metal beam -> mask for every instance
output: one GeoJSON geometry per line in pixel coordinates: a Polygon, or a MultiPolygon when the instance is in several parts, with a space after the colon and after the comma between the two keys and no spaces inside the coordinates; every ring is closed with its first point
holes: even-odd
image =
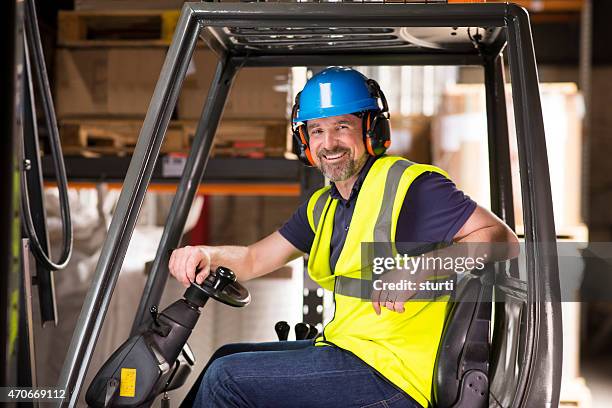
{"type": "Polygon", "coordinates": [[[254,27],[253,22],[257,22],[257,27],[403,27],[481,27],[485,26],[496,27],[505,27],[506,4],[400,4],[326,3],[280,3],[275,2],[257,3],[186,3],[193,11],[197,19],[205,26],[222,27],[254,27]]]}
{"type": "Polygon", "coordinates": [[[181,180],[174,197],[151,270],[148,276],[132,327],[131,335],[135,335],[141,325],[150,323],[151,318],[149,311],[152,306],[159,304],[168,275],[169,250],[177,247],[181,238],[187,218],[199,184],[205,171],[216,130],[220,120],[232,83],[237,71],[236,65],[228,56],[218,61],[216,73],[210,89],[196,130],[194,142],[185,166],[181,180]]]}
{"type": "Polygon", "coordinates": [[[170,47],[157,84],[126,176],[124,185],[101,252],[92,283],[85,300],[67,353],[67,357],[60,375],[59,388],[67,390],[67,398],[61,402],[59,406],[76,406],[80,392],[95,345],[100,332],[123,261],[163,140],[173,110],[198,37],[199,26],[192,13],[184,6],[170,47]]]}
{"type": "Polygon", "coordinates": [[[591,99],[592,91],[592,69],[593,57],[592,53],[593,35],[593,0],[584,0],[581,16],[580,31],[579,77],[579,86],[584,102],[585,108],[582,123],[582,144],[583,146],[581,160],[581,215],[584,220],[589,220],[590,180],[591,147],[592,111],[591,99]]]}
{"type": "Polygon", "coordinates": [[[510,4],[508,8],[508,53],[511,74],[519,160],[526,247],[526,267],[528,291],[524,361],[519,362],[521,369],[513,406],[521,407],[548,406],[558,406],[562,371],[562,332],[560,294],[556,240],[545,137],[535,57],[528,13],[521,7],[510,4]]]}
{"type": "Polygon", "coordinates": [[[492,58],[487,58],[484,66],[488,138],[491,198],[491,210],[512,229],[515,230],[514,208],[513,197],[508,123],[507,116],[503,56],[499,55],[492,58]]]}
{"type": "Polygon", "coordinates": [[[386,66],[426,65],[447,66],[479,66],[483,65],[482,57],[476,54],[421,53],[405,53],[389,53],[383,54],[365,53],[318,55],[307,54],[257,55],[251,55],[243,57],[237,56],[236,61],[248,67],[323,66],[335,65],[386,66]]]}

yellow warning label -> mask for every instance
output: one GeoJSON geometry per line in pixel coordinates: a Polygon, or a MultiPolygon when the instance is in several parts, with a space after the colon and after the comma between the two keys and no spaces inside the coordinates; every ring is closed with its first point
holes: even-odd
{"type": "Polygon", "coordinates": [[[121,368],[120,393],[120,397],[135,397],[136,383],[136,368],[121,368]]]}

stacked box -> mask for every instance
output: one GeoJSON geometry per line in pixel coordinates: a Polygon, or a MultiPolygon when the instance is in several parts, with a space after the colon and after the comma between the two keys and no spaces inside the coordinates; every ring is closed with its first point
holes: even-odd
{"type": "Polygon", "coordinates": [[[79,48],[77,49],[58,49],[56,53],[56,66],[55,95],[56,111],[59,118],[90,117],[119,117],[144,118],[164,61],[166,50],[161,48],[79,48]]]}
{"type": "Polygon", "coordinates": [[[414,162],[428,164],[432,163],[431,146],[431,118],[424,115],[409,115],[403,116],[399,114],[391,114],[391,145],[387,151],[388,154],[402,156],[414,162]]]}
{"type": "MultiPolygon", "coordinates": [[[[485,91],[482,85],[460,84],[449,88],[443,98],[440,114],[435,118],[432,126],[433,154],[433,162],[447,171],[456,184],[476,201],[488,208],[490,203],[487,121],[486,114],[485,91]]],[[[583,100],[574,83],[547,83],[540,86],[541,97],[548,153],[555,220],[558,233],[582,224],[580,204],[581,190],[582,133],[581,124],[583,113],[583,100]]],[[[510,150],[516,224],[522,225],[522,208],[518,158],[511,90],[508,85],[506,92],[510,142],[510,150]]]]}
{"type": "MultiPolygon", "coordinates": [[[[290,101],[288,99],[290,68],[242,68],[234,80],[224,111],[223,117],[237,119],[287,119],[290,101]]],[[[197,49],[194,54],[178,101],[178,115],[180,119],[198,119],[215,72],[218,58],[212,51],[205,49],[197,49]]]]}

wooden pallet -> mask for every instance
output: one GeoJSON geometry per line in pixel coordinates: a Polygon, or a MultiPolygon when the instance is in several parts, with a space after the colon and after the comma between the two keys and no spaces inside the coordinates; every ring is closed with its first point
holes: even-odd
{"type": "Polygon", "coordinates": [[[93,10],[91,11],[60,11],[58,15],[58,45],[67,47],[100,46],[106,47],[113,46],[169,46],[180,14],[180,10],[93,10]]]}
{"type": "MultiPolygon", "coordinates": [[[[96,157],[104,155],[127,155],[132,153],[137,142],[143,121],[136,120],[71,119],[61,121],[60,132],[63,150],[66,155],[81,155],[89,157],[96,157]]],[[[212,154],[217,156],[234,157],[282,157],[285,151],[287,128],[287,123],[281,120],[257,121],[235,120],[224,120],[217,130],[212,154]]],[[[185,154],[189,151],[195,136],[196,128],[196,123],[189,121],[172,121],[169,126],[161,149],[162,153],[180,152],[185,154]]]]}
{"type": "MultiPolygon", "coordinates": [[[[80,154],[88,156],[111,155],[124,155],[132,153],[137,142],[142,122],[137,120],[76,120],[65,120],[61,122],[60,132],[63,150],[65,154],[80,154]]],[[[186,151],[190,148],[185,137],[184,124],[178,123],[170,123],[161,151],[165,153],[177,151],[186,151]]]]}
{"type": "MultiPolygon", "coordinates": [[[[286,150],[287,130],[287,122],[280,120],[231,119],[222,121],[216,133],[213,154],[217,156],[232,157],[249,157],[253,158],[270,157],[282,157],[286,150]]],[[[186,125],[186,134],[190,145],[195,135],[195,123],[190,127],[186,125]]]]}

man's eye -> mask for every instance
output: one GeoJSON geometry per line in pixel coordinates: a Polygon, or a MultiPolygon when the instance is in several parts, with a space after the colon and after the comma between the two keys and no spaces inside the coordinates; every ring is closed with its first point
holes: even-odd
{"type": "Polygon", "coordinates": [[[312,134],[319,134],[323,132],[319,129],[315,129],[310,132],[312,134]]]}

